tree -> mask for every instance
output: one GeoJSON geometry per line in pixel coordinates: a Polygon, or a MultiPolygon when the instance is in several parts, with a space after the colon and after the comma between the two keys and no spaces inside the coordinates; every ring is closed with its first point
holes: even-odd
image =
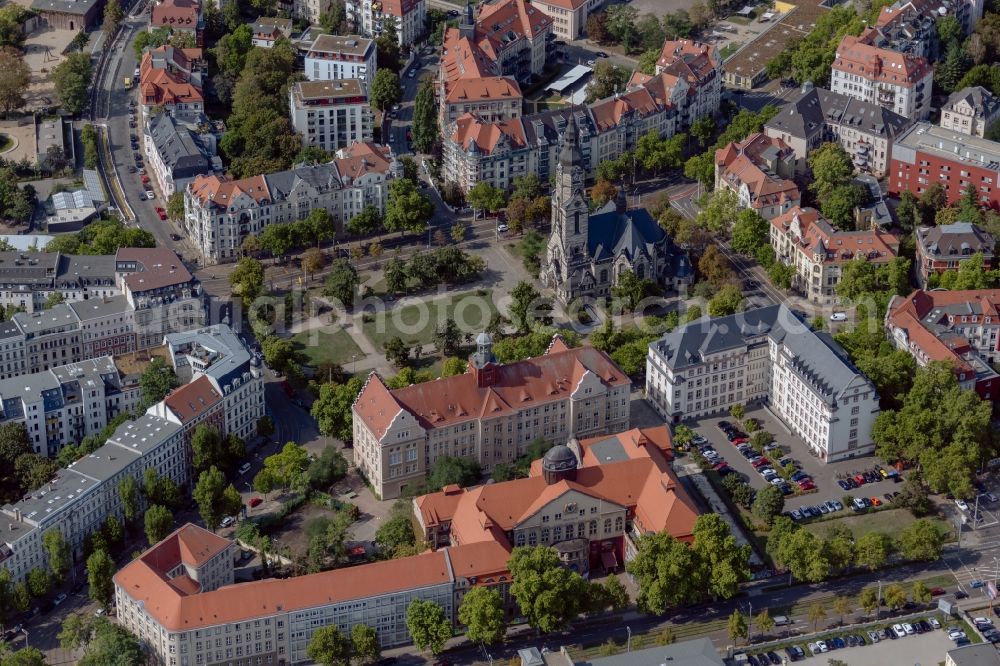
{"type": "Polygon", "coordinates": [[[353,376],[345,383],[341,384],[329,383],[322,385],[319,390],[319,395],[311,407],[311,415],[316,419],[320,432],[325,435],[335,437],[343,441],[349,441],[353,434],[352,404],[360,393],[364,383],[363,379],[359,376],[353,376]]]}
{"type": "Polygon", "coordinates": [[[555,549],[545,546],[515,547],[507,564],[513,580],[510,590],[522,614],[533,628],[548,633],[563,627],[580,613],[585,605],[587,597],[587,583],[576,573],[561,566],[559,554],[555,549]]]}
{"type": "Polygon", "coordinates": [[[694,539],[693,549],[704,570],[704,579],[705,591],[714,597],[728,599],[735,595],[740,583],[750,579],[749,560],[751,549],[749,544],[738,545],[727,523],[717,514],[704,514],[696,519],[693,531],[694,539]]]}
{"type": "Polygon", "coordinates": [[[46,552],[48,559],[48,566],[57,580],[62,581],[69,570],[72,563],[71,549],[62,532],[59,528],[52,528],[43,535],[43,546],[46,552]]]}
{"type": "Polygon", "coordinates": [[[292,488],[300,486],[309,463],[308,454],[304,447],[298,445],[293,442],[287,442],[281,451],[265,458],[264,463],[264,468],[272,473],[275,480],[284,488],[292,488]]]}
{"type": "Polygon", "coordinates": [[[885,588],[884,591],[883,597],[887,606],[891,609],[896,609],[902,607],[906,602],[907,597],[904,589],[898,584],[892,584],[885,588]]]}
{"type": "Polygon", "coordinates": [[[370,97],[371,106],[379,111],[383,112],[391,108],[401,100],[402,96],[402,91],[398,75],[394,71],[386,69],[379,69],[376,74],[371,86],[370,97]]]}
{"type": "Polygon", "coordinates": [[[719,317],[734,314],[742,308],[743,302],[743,297],[742,292],[739,286],[735,284],[727,284],[722,287],[708,303],[708,311],[710,316],[715,317],[719,317]]]}
{"type": "Polygon", "coordinates": [[[735,642],[740,638],[748,639],[748,629],[745,616],[737,609],[732,612],[728,619],[727,628],[730,638],[735,642]]]}
{"type": "Polygon", "coordinates": [[[93,617],[85,613],[72,613],[66,617],[62,624],[58,637],[61,646],[64,650],[71,651],[86,646],[90,641],[95,629],[95,623],[93,617]]]}
{"type": "MultiPolygon", "coordinates": [[[[715,120],[712,116],[708,115],[699,118],[693,122],[690,128],[690,134],[698,141],[699,145],[703,148],[707,147],[716,129],[716,124],[715,120]]],[[[659,57],[659,48],[655,51],[657,58],[659,57]]]]}
{"type": "Polygon", "coordinates": [[[412,140],[414,148],[421,153],[430,153],[438,138],[437,111],[434,99],[433,83],[425,81],[420,84],[414,100],[412,131],[412,140]]]}
{"type": "Polygon", "coordinates": [[[794,578],[806,582],[818,582],[824,580],[830,573],[831,565],[824,552],[822,541],[817,536],[805,529],[795,529],[782,534],[774,534],[776,526],[780,524],[780,519],[776,519],[772,527],[772,533],[768,541],[768,551],[779,565],[787,569],[794,578]]]}
{"type": "Polygon", "coordinates": [[[102,618],[96,621],[94,625],[93,637],[87,647],[84,657],[78,662],[80,666],[106,666],[110,664],[117,666],[141,666],[147,662],[143,649],[137,638],[127,630],[118,625],[113,624],[102,618]]]}
{"type": "Polygon", "coordinates": [[[347,259],[339,258],[333,261],[324,284],[323,294],[328,298],[335,300],[347,307],[353,306],[360,280],[357,271],[347,259]]]}
{"type": "Polygon", "coordinates": [[[24,106],[25,100],[24,94],[27,90],[30,83],[31,69],[15,48],[5,46],[0,48],[0,107],[5,115],[24,106]]]}
{"type": "Polygon", "coordinates": [[[618,190],[612,183],[607,180],[598,180],[591,190],[591,200],[594,206],[599,208],[616,198],[618,190]]]}
{"type": "Polygon", "coordinates": [[[321,13],[320,18],[320,25],[325,33],[333,35],[344,35],[348,34],[349,27],[345,3],[341,0],[334,0],[329,4],[326,12],[321,13]]]}
{"type": "Polygon", "coordinates": [[[761,633],[762,637],[775,626],[775,620],[769,615],[769,610],[766,608],[759,612],[757,616],[754,618],[754,622],[761,633]]]}
{"type": "Polygon", "coordinates": [[[515,325],[519,333],[527,333],[531,328],[541,307],[540,305],[541,295],[531,283],[521,281],[510,291],[511,302],[508,308],[510,319],[515,325]]]}
{"type": "Polygon", "coordinates": [[[607,14],[602,11],[589,14],[585,26],[586,33],[588,38],[600,44],[608,44],[611,40],[611,36],[607,28],[607,14]]]}
{"type": "Polygon", "coordinates": [[[495,589],[479,586],[470,588],[463,599],[458,611],[459,622],[466,627],[466,636],[470,641],[487,645],[493,645],[502,641],[506,630],[505,614],[501,597],[495,589]]]}
{"type": "Polygon", "coordinates": [[[704,586],[701,581],[704,570],[699,564],[694,550],[668,533],[663,532],[640,536],[637,545],[637,554],[626,566],[628,571],[639,583],[638,605],[644,611],[655,614],[664,614],[669,607],[687,605],[696,602],[702,598],[704,586]]]}
{"type": "Polygon", "coordinates": [[[201,473],[192,494],[193,498],[198,505],[200,514],[207,528],[214,532],[226,514],[224,496],[226,486],[224,474],[215,466],[201,473]]]}
{"type": "Polygon", "coordinates": [[[630,5],[614,5],[608,7],[605,12],[607,16],[607,29],[611,36],[629,52],[638,42],[639,34],[636,25],[639,14],[639,10],[635,7],[630,5]]]}
{"type": "Polygon", "coordinates": [[[355,215],[348,221],[347,228],[350,233],[359,236],[366,236],[374,233],[382,227],[382,215],[378,208],[372,205],[367,205],[361,212],[355,215]]]}
{"type": "Polygon", "coordinates": [[[947,45],[944,58],[938,61],[934,70],[934,83],[948,93],[955,91],[959,82],[969,69],[968,57],[960,43],[956,40],[947,45]]]}
{"type": "Polygon", "coordinates": [[[351,647],[354,659],[360,664],[369,666],[378,662],[381,655],[381,651],[377,631],[373,628],[364,624],[354,624],[351,628],[351,647]]]}
{"type": "Polygon", "coordinates": [[[707,205],[700,210],[697,217],[698,224],[716,234],[726,234],[734,222],[739,220],[742,211],[737,195],[727,188],[721,188],[712,193],[708,200],[707,205]]]}
{"type": "Polygon", "coordinates": [[[462,336],[457,324],[453,319],[447,317],[435,331],[435,344],[437,351],[445,357],[453,355],[457,352],[462,336]]]}
{"type": "Polygon", "coordinates": [[[860,605],[867,615],[869,615],[878,608],[879,604],[878,594],[874,588],[864,588],[859,598],[859,603],[860,605]]]}
{"type": "Polygon", "coordinates": [[[382,32],[376,40],[377,56],[377,70],[386,69],[398,72],[401,68],[401,52],[396,25],[394,21],[385,21],[382,32]]]}
{"type": "Polygon", "coordinates": [[[825,608],[821,602],[816,602],[811,604],[808,610],[807,616],[809,621],[813,623],[814,633],[817,629],[818,623],[827,617],[827,613],[825,608]]]}
{"type": "Polygon", "coordinates": [[[383,224],[386,230],[392,232],[398,231],[402,234],[404,232],[421,233],[425,231],[434,211],[434,207],[430,200],[418,190],[414,184],[407,179],[395,179],[390,186],[383,224]]]}
{"type": "Polygon", "coordinates": [[[639,279],[631,269],[626,269],[618,275],[611,289],[612,297],[626,310],[635,311],[646,297],[656,293],[657,287],[656,283],[647,278],[639,279]]]}
{"type": "Polygon", "coordinates": [[[831,603],[831,606],[834,613],[839,616],[839,623],[842,627],[844,623],[844,618],[850,611],[852,606],[849,598],[844,596],[835,596],[831,603]]]}
{"type": "Polygon", "coordinates": [[[137,411],[142,412],[149,406],[161,401],[177,384],[176,376],[173,371],[161,357],[154,357],[140,377],[140,405],[137,411]]]}
{"type": "Polygon", "coordinates": [[[929,185],[920,196],[919,201],[919,206],[923,224],[933,224],[935,216],[938,210],[945,208],[948,204],[948,197],[943,185],[939,182],[934,182],[929,185]]]}
{"type": "Polygon", "coordinates": [[[44,655],[36,648],[28,646],[9,654],[4,654],[3,662],[4,666],[47,666],[47,662],[44,655]]]}
{"type": "Polygon", "coordinates": [[[406,614],[406,624],[410,635],[417,649],[423,651],[428,649],[434,654],[438,654],[443,650],[446,643],[452,636],[452,626],[443,609],[439,604],[429,600],[414,599],[409,605],[406,614]]]}
{"type": "Polygon", "coordinates": [[[808,162],[813,174],[813,181],[810,188],[820,202],[836,188],[850,182],[853,176],[854,167],[850,156],[839,143],[828,141],[809,153],[808,162]]]}
{"type": "Polygon", "coordinates": [[[407,365],[410,359],[411,349],[399,336],[393,336],[386,341],[383,346],[386,358],[389,361],[396,367],[401,368],[407,365]]]}
{"type": "Polygon", "coordinates": [[[118,0],[108,0],[105,6],[103,15],[104,21],[103,29],[111,36],[117,29],[121,21],[124,17],[124,13],[118,0]]]}
{"type": "Polygon", "coordinates": [[[56,94],[63,108],[75,115],[81,113],[87,102],[92,75],[92,66],[89,54],[80,52],[70,54],[51,71],[51,79],[54,85],[56,94]]]}
{"type": "Polygon", "coordinates": [[[595,64],[591,76],[591,80],[587,87],[586,102],[589,104],[601,99],[613,96],[617,92],[624,91],[629,78],[629,72],[620,66],[613,64],[609,60],[602,59],[595,64]]]}
{"type": "Polygon", "coordinates": [[[464,241],[467,232],[467,228],[465,224],[461,222],[457,222],[450,228],[450,236],[453,243],[458,244],[464,241]]]}
{"type": "Polygon", "coordinates": [[[500,209],[505,205],[506,199],[504,192],[495,187],[486,181],[480,181],[469,190],[466,195],[466,199],[469,205],[475,209],[489,212],[500,209]]]}
{"type": "Polygon", "coordinates": [[[175,508],[179,507],[181,497],[179,488],[171,479],[161,476],[154,467],[149,467],[144,470],[143,491],[149,503],[175,508]]]}
{"type": "Polygon", "coordinates": [[[898,547],[901,555],[908,560],[925,561],[937,560],[941,554],[944,542],[944,537],[933,521],[921,519],[913,522],[901,530],[898,537],[898,547]]]}
{"type": "Polygon", "coordinates": [[[754,515],[769,524],[772,523],[774,518],[782,512],[784,505],[784,495],[777,486],[769,485],[758,491],[751,510],[754,515]]]}
{"type": "Polygon", "coordinates": [[[335,625],[328,625],[319,628],[314,632],[307,647],[307,655],[314,661],[325,666],[350,666],[351,644],[348,638],[343,635],[335,625]]]}
{"type": "Polygon", "coordinates": [[[740,212],[732,229],[731,238],[731,245],[734,250],[748,257],[753,257],[759,247],[767,245],[769,241],[770,223],[753,209],[745,209],[740,212]]]}
{"type": "Polygon", "coordinates": [[[375,543],[383,554],[391,557],[398,549],[414,545],[415,541],[411,520],[412,512],[411,505],[406,500],[399,500],[392,508],[389,519],[383,522],[376,532],[375,543]]]}
{"type": "Polygon", "coordinates": [[[114,594],[114,584],[112,580],[117,568],[113,559],[104,550],[96,550],[87,560],[87,572],[90,598],[105,608],[110,607],[114,594]]]}
{"type": "Polygon", "coordinates": [[[239,294],[245,308],[260,296],[263,290],[264,278],[264,269],[262,264],[254,258],[246,257],[239,261],[236,267],[230,274],[230,282],[234,289],[239,294]]]}
{"type": "Polygon", "coordinates": [[[164,506],[152,504],[145,513],[144,518],[145,533],[150,546],[154,545],[164,539],[170,532],[173,525],[173,514],[164,506]]]}
{"type": "Polygon", "coordinates": [[[51,589],[52,585],[52,579],[48,571],[39,567],[35,567],[28,572],[27,577],[27,587],[32,597],[37,598],[41,598],[47,595],[51,589]]]}
{"type": "Polygon", "coordinates": [[[463,487],[469,487],[477,483],[481,475],[481,469],[475,461],[465,458],[446,456],[437,457],[427,479],[428,492],[435,492],[448,485],[457,485],[463,487]]]}
{"type": "Polygon", "coordinates": [[[919,470],[913,469],[905,479],[899,497],[895,498],[894,503],[909,509],[913,515],[918,517],[928,515],[933,509],[929,496],[929,490],[924,482],[923,477],[919,470]]]}
{"type": "Polygon", "coordinates": [[[891,551],[891,541],[887,535],[876,532],[870,532],[857,539],[856,546],[856,563],[873,571],[885,565],[891,551]]]}

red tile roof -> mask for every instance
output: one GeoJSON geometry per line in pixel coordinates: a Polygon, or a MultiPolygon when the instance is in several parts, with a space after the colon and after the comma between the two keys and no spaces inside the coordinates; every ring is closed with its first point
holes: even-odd
{"type": "Polygon", "coordinates": [[[857,75],[866,80],[883,82],[906,87],[912,87],[921,81],[932,71],[926,58],[915,56],[877,47],[867,42],[878,32],[870,28],[859,37],[849,35],[845,36],[838,47],[832,67],[837,70],[857,75]]]}
{"type": "Polygon", "coordinates": [[[533,39],[552,27],[553,19],[524,0],[501,0],[480,5],[475,32],[477,41],[484,52],[493,59],[497,59],[509,46],[521,38],[533,39]]]}
{"type": "Polygon", "coordinates": [[[447,85],[446,101],[450,103],[458,103],[467,102],[472,103],[496,100],[518,100],[522,99],[521,91],[517,83],[512,78],[498,76],[472,79],[468,78],[458,79],[447,85]]]}
{"type": "Polygon", "coordinates": [[[370,142],[357,142],[338,151],[338,156],[334,161],[341,177],[355,179],[370,173],[378,173],[389,176],[392,164],[392,154],[390,146],[383,146],[370,142]]]}
{"type": "Polygon", "coordinates": [[[176,29],[197,29],[201,8],[198,2],[191,0],[163,0],[153,4],[150,15],[150,26],[154,28],[165,27],[176,29]]]}
{"type": "Polygon", "coordinates": [[[175,414],[182,424],[186,424],[196,420],[200,417],[217,409],[222,403],[223,397],[216,389],[208,375],[204,375],[185,385],[174,390],[164,398],[165,405],[175,414]]]}
{"type": "Polygon", "coordinates": [[[589,106],[598,132],[604,131],[620,124],[625,117],[631,114],[639,118],[645,117],[658,112],[660,108],[653,96],[646,88],[638,88],[597,102],[589,106]]]}
{"type": "Polygon", "coordinates": [[[401,19],[417,9],[419,4],[419,0],[383,0],[383,12],[401,19]]]}
{"type": "Polygon", "coordinates": [[[720,63],[715,46],[708,44],[686,39],[666,40],[656,65],[658,73],[665,72],[684,79],[693,86],[697,86],[716,75],[720,63]]]}
{"type": "Polygon", "coordinates": [[[459,28],[448,28],[445,33],[441,63],[441,69],[445,81],[451,81],[461,78],[482,78],[499,75],[500,71],[495,61],[484,53],[474,40],[461,36],[459,28]]]}
{"type": "Polygon", "coordinates": [[[524,146],[526,141],[523,131],[523,125],[516,119],[499,122],[487,122],[470,113],[465,113],[455,121],[455,128],[450,139],[467,150],[474,144],[477,150],[484,154],[491,154],[501,141],[508,141],[513,148],[524,146]]]}
{"type": "Polygon", "coordinates": [[[190,283],[193,279],[192,275],[173,251],[166,248],[120,248],[116,255],[116,262],[136,262],[139,266],[138,270],[124,277],[124,281],[129,290],[133,292],[141,292],[165,287],[190,283]]]}
{"type": "Polygon", "coordinates": [[[800,193],[795,183],[791,180],[780,178],[764,169],[763,157],[766,150],[776,149],[779,159],[791,154],[791,149],[782,139],[769,137],[762,133],[754,133],[741,142],[732,142],[716,151],[715,162],[719,169],[720,179],[738,191],[741,184],[747,185],[751,198],[751,206],[757,208],[778,203],[799,202],[800,193]]]}
{"type": "Polygon", "coordinates": [[[141,73],[140,86],[142,97],[142,103],[147,106],[153,106],[182,103],[192,103],[203,102],[202,92],[198,87],[184,80],[178,75],[172,74],[166,70],[150,68],[141,73]]]}
{"type": "MultiPolygon", "coordinates": [[[[170,538],[127,565],[114,576],[115,583],[134,599],[142,602],[145,610],[169,631],[184,631],[212,625],[244,621],[281,612],[288,612],[451,582],[451,571],[444,551],[431,552],[415,556],[285,579],[268,579],[225,586],[210,592],[195,594],[171,584],[165,573],[171,569],[162,565],[171,558],[154,555],[170,538]]],[[[189,524],[184,529],[192,529],[211,534],[189,524]]]]}
{"type": "Polygon", "coordinates": [[[493,384],[488,387],[479,387],[475,374],[467,373],[411,386],[390,392],[376,375],[372,376],[354,404],[355,414],[376,438],[380,439],[401,408],[413,414],[424,428],[431,429],[480,418],[489,418],[558,400],[565,400],[572,394],[585,374],[592,373],[606,384],[613,386],[630,385],[630,380],[605,353],[590,346],[566,350],[552,347],[545,355],[497,367],[493,384]]]}
{"type": "Polygon", "coordinates": [[[227,208],[232,200],[245,193],[259,203],[269,200],[270,196],[264,176],[255,176],[248,178],[234,181],[222,176],[211,175],[207,176],[198,175],[189,186],[193,195],[197,198],[202,206],[213,204],[222,208],[227,208]]]}
{"type": "Polygon", "coordinates": [[[859,231],[841,231],[836,229],[813,208],[809,207],[801,208],[796,206],[772,220],[771,224],[784,235],[792,235],[797,250],[810,258],[818,254],[824,255],[824,263],[831,264],[846,263],[860,256],[873,263],[888,263],[896,256],[899,246],[899,239],[891,234],[877,230],[859,231]],[[792,229],[797,226],[798,232],[792,229]]]}

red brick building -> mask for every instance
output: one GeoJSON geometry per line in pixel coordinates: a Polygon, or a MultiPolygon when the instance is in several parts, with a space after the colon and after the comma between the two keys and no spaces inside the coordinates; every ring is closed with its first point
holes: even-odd
{"type": "Polygon", "coordinates": [[[904,190],[918,196],[933,183],[941,183],[947,193],[949,204],[958,200],[969,184],[977,188],[980,204],[1000,209],[1000,143],[961,134],[926,123],[916,123],[893,143],[889,175],[888,193],[897,196],[904,190]]]}

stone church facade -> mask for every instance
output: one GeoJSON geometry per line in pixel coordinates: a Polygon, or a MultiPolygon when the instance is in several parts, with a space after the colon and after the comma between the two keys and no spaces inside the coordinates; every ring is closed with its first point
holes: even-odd
{"type": "Polygon", "coordinates": [[[585,171],[574,119],[570,116],[565,130],[556,168],[556,181],[552,197],[551,232],[541,276],[543,283],[553,290],[560,302],[567,303],[581,297],[607,297],[621,275],[630,269],[639,279],[649,279],[668,289],[691,279],[693,271],[686,254],[676,246],[646,209],[626,210],[624,193],[620,187],[619,198],[591,214],[585,192],[585,171]]]}

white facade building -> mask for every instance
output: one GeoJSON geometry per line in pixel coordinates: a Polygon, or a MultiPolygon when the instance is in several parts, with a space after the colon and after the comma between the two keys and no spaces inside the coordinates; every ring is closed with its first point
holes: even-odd
{"type": "Polygon", "coordinates": [[[375,41],[357,35],[339,36],[323,34],[317,37],[307,51],[304,60],[304,72],[309,81],[326,81],[352,79],[364,82],[364,89],[368,90],[372,84],[377,70],[375,41]]]}
{"type": "Polygon", "coordinates": [[[351,79],[298,82],[289,88],[289,101],[292,127],[302,135],[304,144],[310,146],[317,146],[331,153],[357,142],[372,141],[374,117],[368,101],[367,88],[362,81],[351,79]]]}
{"type": "Polygon", "coordinates": [[[874,385],[846,360],[846,355],[827,334],[814,332],[782,304],[713,319],[705,318],[686,324],[649,345],[646,388],[648,401],[664,419],[675,423],[727,411],[731,405],[765,402],[793,433],[804,439],[811,453],[825,463],[868,454],[875,450],[870,433],[880,409],[874,385]]]}

